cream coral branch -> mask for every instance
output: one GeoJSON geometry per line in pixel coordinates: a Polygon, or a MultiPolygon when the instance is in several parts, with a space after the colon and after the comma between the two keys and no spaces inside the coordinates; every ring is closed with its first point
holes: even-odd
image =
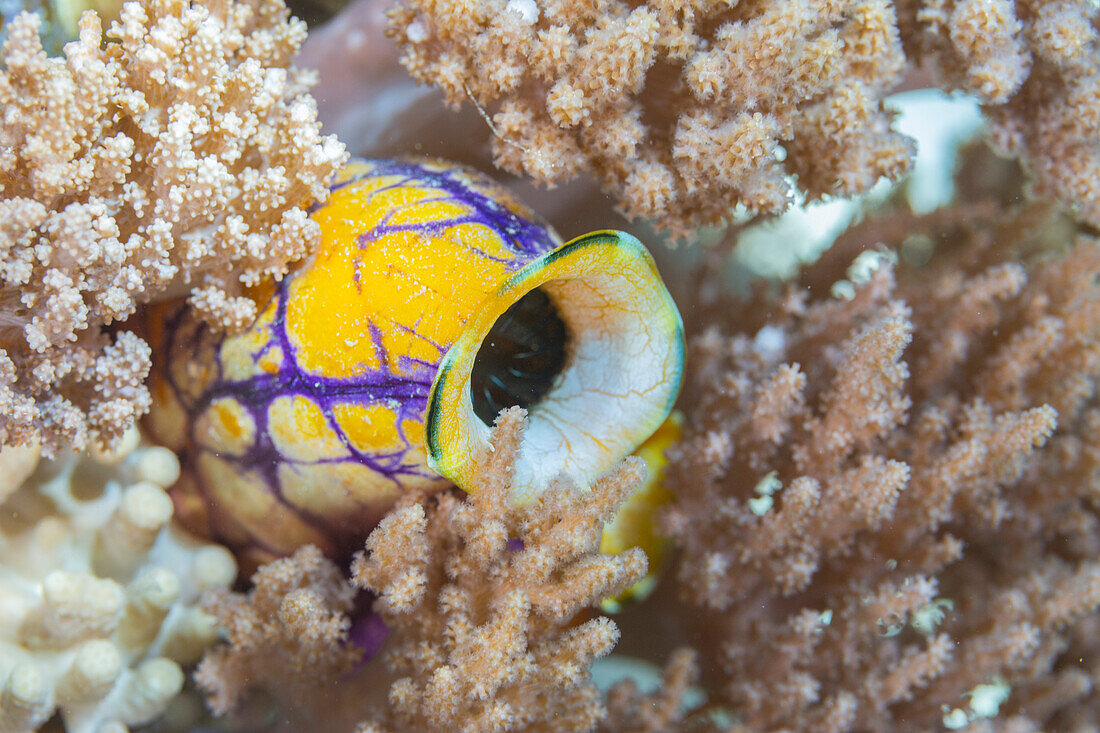
{"type": "Polygon", "coordinates": [[[79,447],[91,438],[111,442],[149,405],[142,382],[149,368],[149,351],[141,339],[123,331],[105,335],[102,327],[131,317],[138,305],[162,295],[191,293],[194,306],[220,328],[242,327],[256,312],[241,286],[285,273],[288,264],[306,253],[320,234],[303,207],[328,195],[325,183],[343,161],[344,149],[333,137],[321,137],[314,102],[307,92],[313,77],[291,63],[306,27],[289,16],[281,0],[189,3],[178,0],[147,0],[124,4],[119,21],[105,31],[92,11],[81,16],[78,39],[66,45],[63,57],[47,58],[38,35],[39,17],[25,12],[8,23],[0,83],[0,399],[0,443],[23,443],[39,437],[48,452],[65,441],[79,447]]]}
{"type": "Polygon", "coordinates": [[[161,716],[184,685],[184,668],[195,663],[218,638],[214,619],[199,608],[199,598],[206,590],[230,586],[238,567],[226,548],[200,541],[171,524],[173,505],[165,489],[180,475],[177,457],[162,447],[139,446],[136,429],[129,431],[118,451],[37,461],[38,466],[23,464],[22,478],[13,473],[26,458],[17,447],[0,450],[0,462],[15,487],[5,487],[0,516],[0,588],[4,622],[0,626],[0,731],[35,731],[56,713],[69,733],[91,733],[144,725],[161,716]]]}

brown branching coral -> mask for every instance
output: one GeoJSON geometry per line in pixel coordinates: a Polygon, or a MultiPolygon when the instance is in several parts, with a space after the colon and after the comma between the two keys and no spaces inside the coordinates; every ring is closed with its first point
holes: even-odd
{"type": "Polygon", "coordinates": [[[290,557],[267,563],[252,577],[254,589],[246,595],[227,592],[211,594],[203,605],[227,631],[228,645],[220,647],[205,657],[196,673],[196,680],[207,694],[211,709],[218,714],[224,714],[234,708],[248,688],[264,688],[279,698],[301,705],[350,670],[359,656],[358,650],[346,643],[350,622],[348,614],[352,607],[355,591],[344,579],[338,567],[312,546],[306,546],[290,557]]]}
{"type": "Polygon", "coordinates": [[[367,718],[360,730],[447,731],[592,730],[606,713],[601,698],[588,673],[593,660],[607,654],[619,639],[618,627],[606,617],[591,617],[586,609],[636,583],[647,572],[646,556],[638,547],[615,556],[598,553],[601,525],[646,477],[641,459],[629,459],[588,491],[561,484],[536,501],[517,507],[511,495],[514,459],[524,424],[524,412],[516,407],[502,413],[494,430],[494,451],[485,458],[483,490],[464,498],[454,493],[408,500],[393,510],[370,535],[364,552],[354,560],[350,582],[313,546],[262,567],[254,577],[252,592],[213,594],[205,606],[227,630],[229,643],[207,655],[195,676],[217,714],[231,710],[251,687],[269,692],[288,721],[309,720],[330,730],[348,730],[349,720],[367,718]],[[352,670],[360,651],[348,641],[357,586],[376,594],[372,610],[389,629],[381,655],[352,670]]]}
{"type": "Polygon", "coordinates": [[[657,733],[676,730],[689,712],[689,706],[685,698],[691,684],[695,682],[698,675],[696,656],[692,649],[682,648],[673,653],[664,670],[661,687],[650,694],[639,694],[635,683],[628,679],[616,683],[607,692],[607,714],[601,722],[599,730],[609,733],[657,733]]]}
{"type": "Polygon", "coordinates": [[[894,180],[906,171],[913,151],[910,140],[890,130],[890,118],[879,99],[899,82],[906,67],[892,6],[883,0],[733,3],[652,1],[648,3],[506,0],[401,1],[391,13],[391,30],[404,49],[403,61],[415,78],[438,85],[453,105],[470,98],[492,113],[497,165],[551,184],[587,169],[595,173],[629,216],[646,216],[679,234],[689,226],[726,220],[738,203],[754,214],[781,211],[792,202],[796,187],[811,197],[864,192],[883,175],[894,180]]]}
{"type": "Polygon", "coordinates": [[[67,45],[63,57],[49,58],[42,49],[36,15],[22,14],[8,24],[0,83],[0,336],[0,443],[21,443],[40,436],[47,452],[66,441],[79,447],[92,437],[109,443],[149,405],[142,382],[149,368],[149,348],[132,333],[103,334],[102,326],[130,317],[137,305],[163,293],[190,293],[193,306],[221,327],[241,326],[256,314],[252,301],[242,296],[242,286],[285,273],[288,263],[304,255],[319,234],[303,206],[328,194],[324,183],[343,160],[343,147],[334,139],[320,136],[313,99],[306,93],[312,76],[291,64],[305,33],[305,24],[290,19],[281,0],[191,3],[174,0],[147,0],[124,4],[120,20],[105,33],[94,12],[81,17],[79,39],[67,45]]]}
{"type": "Polygon", "coordinates": [[[694,381],[688,388],[687,433],[668,470],[678,498],[663,520],[680,548],[678,583],[715,643],[700,650],[711,666],[712,706],[736,714],[747,730],[904,730],[961,724],[991,714],[966,702],[981,685],[1013,689],[1003,708],[1038,730],[1097,711],[1076,706],[1096,682],[1095,646],[1081,643],[1100,606],[1100,545],[1096,542],[1099,453],[1096,384],[1100,371],[1100,243],[1083,237],[1063,253],[1028,254],[1049,224],[1049,209],[1035,207],[1010,217],[995,208],[967,207],[956,218],[939,211],[923,220],[898,211],[895,221],[868,220],[804,275],[799,289],[722,316],[742,332],[710,328],[693,340],[694,381]],[[839,262],[850,261],[869,235],[904,252],[937,243],[924,267],[883,263],[850,299],[827,296],[839,262]]]}
{"type": "Polygon", "coordinates": [[[1100,41],[1097,29],[1100,7],[1087,0],[927,0],[898,2],[899,21],[908,54],[917,62],[928,60],[942,72],[944,86],[972,93],[981,101],[991,124],[991,136],[1001,149],[1021,158],[1032,174],[1035,192],[1039,198],[1062,200],[1093,226],[1100,226],[1100,41]]]}
{"type": "Polygon", "coordinates": [[[1088,0],[874,0],[729,3],[715,2],[534,0],[399,0],[391,14],[391,31],[403,49],[403,62],[416,79],[439,86],[452,106],[470,99],[491,119],[497,165],[545,183],[563,181],[582,171],[593,171],[627,216],[644,216],[677,234],[697,225],[731,219],[738,204],[751,214],[782,211],[801,193],[812,199],[828,194],[847,196],[866,190],[882,176],[896,180],[906,171],[913,150],[910,140],[892,131],[880,100],[912,72],[925,81],[930,70],[940,86],[976,94],[987,114],[996,144],[1029,165],[1037,197],[1059,199],[1095,226],[1100,224],[1100,45],[1097,39],[1098,7],[1088,0]]]}
{"type": "Polygon", "coordinates": [[[562,484],[529,505],[514,506],[510,491],[513,463],[523,425],[523,411],[512,407],[498,418],[484,487],[464,501],[446,494],[427,509],[416,503],[394,510],[370,536],[366,553],[355,560],[354,582],[379,594],[375,608],[395,634],[385,662],[399,677],[389,689],[389,712],[360,729],[450,731],[591,730],[605,713],[600,697],[587,673],[592,660],[608,653],[619,638],[616,624],[604,617],[572,620],[587,607],[630,586],[646,573],[646,557],[638,548],[613,556],[597,554],[601,525],[645,477],[639,460],[631,458],[585,493],[562,484]]]}

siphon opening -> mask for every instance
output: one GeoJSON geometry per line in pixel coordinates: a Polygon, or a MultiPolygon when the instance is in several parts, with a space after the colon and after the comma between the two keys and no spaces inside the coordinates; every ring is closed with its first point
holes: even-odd
{"type": "Polygon", "coordinates": [[[471,375],[471,394],[475,414],[487,425],[491,425],[502,409],[516,405],[528,409],[537,404],[546,394],[565,364],[568,330],[553,302],[543,290],[536,288],[525,295],[497,319],[477,353],[471,375]]]}

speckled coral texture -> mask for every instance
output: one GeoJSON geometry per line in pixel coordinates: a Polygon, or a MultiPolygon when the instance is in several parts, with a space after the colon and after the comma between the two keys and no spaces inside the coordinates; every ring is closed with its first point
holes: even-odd
{"type": "Polygon", "coordinates": [[[455,1],[432,3],[400,2],[391,13],[392,31],[404,50],[403,61],[414,77],[438,85],[453,105],[470,99],[491,115],[497,165],[547,183],[565,180],[583,170],[594,171],[628,215],[650,218],[678,234],[695,225],[726,220],[736,207],[747,213],[773,213],[787,208],[798,189],[812,197],[863,192],[882,176],[896,178],[906,171],[913,151],[911,140],[890,130],[890,118],[879,99],[900,81],[906,67],[892,6],[887,2],[633,3],[455,1]]]}
{"type": "Polygon", "coordinates": [[[949,721],[997,730],[1088,730],[1096,726],[1097,608],[1100,603],[1100,549],[1097,545],[1097,378],[1100,373],[1100,247],[1094,237],[1077,237],[1051,207],[1000,208],[988,200],[917,217],[898,205],[859,223],[784,293],[737,305],[723,299],[690,346],[694,373],[687,388],[685,440],[673,451],[668,480],[677,497],[662,519],[679,550],[676,572],[680,596],[694,612],[682,618],[708,641],[697,647],[711,676],[712,706],[739,712],[746,730],[927,730],[949,721]],[[880,266],[860,283],[844,276],[856,252],[885,243],[899,247],[876,254],[880,266]],[[1009,697],[991,710],[970,701],[981,685],[1003,685],[1009,697]]]}
{"type": "Polygon", "coordinates": [[[241,286],[284,273],[289,263],[307,253],[319,233],[302,207],[326,195],[325,183],[343,161],[343,146],[319,134],[315,104],[306,91],[313,77],[293,66],[293,57],[305,34],[305,24],[291,19],[280,0],[194,4],[170,0],[125,3],[119,20],[105,32],[94,12],[82,16],[78,39],[66,45],[63,57],[49,58],[40,46],[38,15],[22,14],[8,22],[0,84],[0,352],[0,443],[24,442],[38,438],[49,452],[65,441],[79,447],[92,438],[112,442],[149,404],[143,384],[150,353],[140,338],[126,331],[107,336],[100,327],[127,319],[141,303],[163,294],[190,294],[193,306],[224,329],[243,326],[256,315],[252,301],[242,296],[241,286]]]}
{"type": "Polygon", "coordinates": [[[208,654],[196,676],[218,714],[241,707],[257,689],[272,692],[280,711],[279,724],[295,729],[307,720],[331,730],[350,730],[360,718],[359,731],[448,731],[591,730],[606,713],[601,694],[589,675],[592,661],[609,653],[620,637],[615,621],[585,610],[603,598],[617,594],[646,574],[647,562],[640,547],[612,556],[598,551],[602,523],[645,477],[641,459],[629,458],[586,492],[563,481],[538,500],[517,507],[509,492],[525,414],[516,407],[502,412],[494,428],[492,453],[484,457],[482,486],[467,498],[455,492],[400,503],[376,528],[351,566],[351,582],[313,546],[265,566],[254,577],[250,594],[224,593],[210,598],[208,607],[228,630],[228,643],[208,654]],[[374,643],[360,660],[370,625],[386,629],[384,646],[374,643]],[[356,588],[370,592],[353,604],[356,588]]]}
{"type": "Polygon", "coordinates": [[[896,180],[907,171],[914,149],[911,140],[893,131],[884,97],[902,84],[936,82],[940,87],[976,94],[988,114],[995,143],[1030,166],[1036,193],[1061,200],[1094,225],[1100,222],[1100,139],[1097,135],[1098,86],[1097,6],[1085,0],[1042,2],[999,0],[813,0],[728,3],[713,0],[629,2],[494,0],[399,1],[390,13],[391,27],[411,75],[441,89],[452,106],[470,102],[490,121],[497,166],[553,185],[585,171],[594,173],[627,216],[647,218],[675,234],[742,215],[776,213],[801,200],[865,192],[883,177],[896,180]]]}

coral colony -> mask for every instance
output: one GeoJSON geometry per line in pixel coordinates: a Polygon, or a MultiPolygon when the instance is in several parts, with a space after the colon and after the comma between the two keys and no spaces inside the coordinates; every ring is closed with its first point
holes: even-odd
{"type": "Polygon", "coordinates": [[[1100,726],[1100,7],[1090,0],[649,0],[301,0],[288,9],[281,0],[2,3],[0,168],[0,733],[253,730],[396,731],[1093,731],[1100,726]],[[927,141],[899,129],[895,91],[947,91],[982,114],[981,134],[941,145],[943,195],[933,208],[915,204],[908,182],[927,141]],[[855,214],[810,257],[777,236],[768,255],[794,273],[780,281],[750,276],[740,244],[844,199],[855,214]]]}

